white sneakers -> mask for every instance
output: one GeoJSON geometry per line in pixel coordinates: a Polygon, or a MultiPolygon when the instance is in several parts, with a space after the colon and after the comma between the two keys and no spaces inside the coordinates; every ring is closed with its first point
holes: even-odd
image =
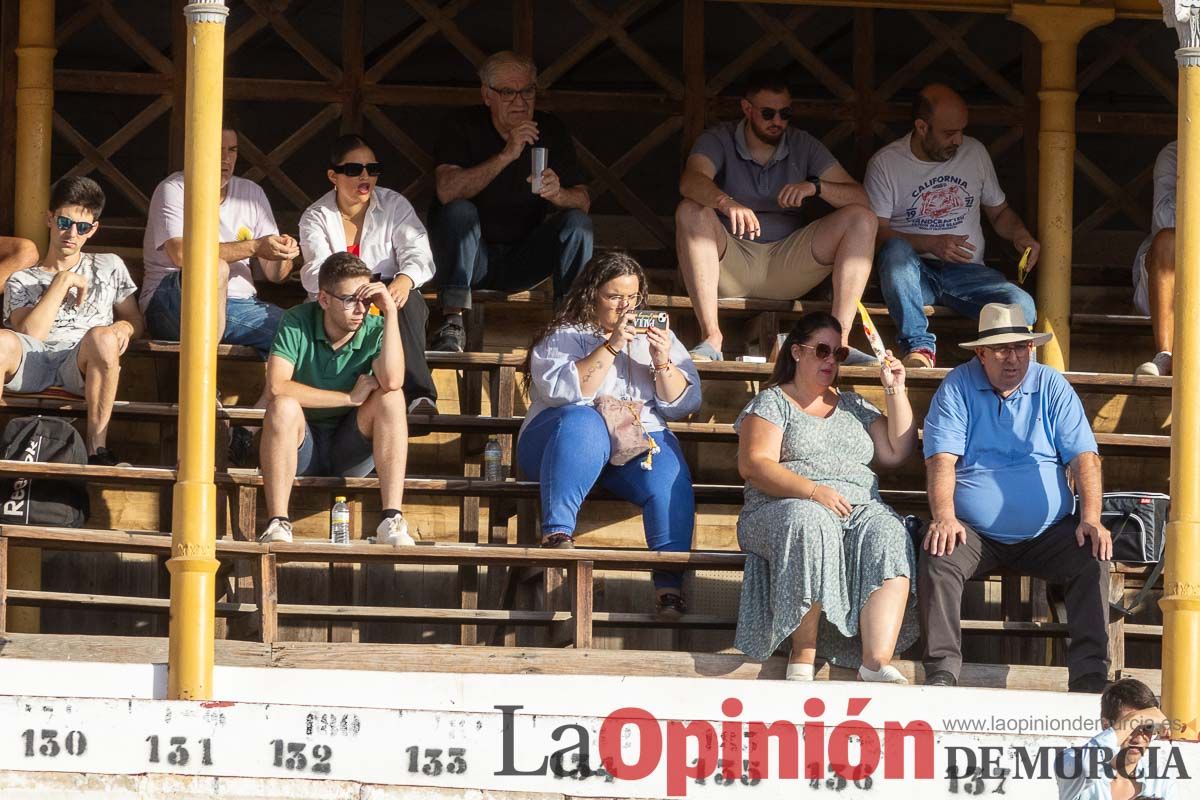
{"type": "MultiPolygon", "coordinates": [[[[382,520],[376,530],[376,543],[391,545],[395,547],[414,546],[415,542],[408,532],[408,525],[402,514],[382,520]]],[[[258,538],[258,543],[291,543],[293,539],[292,523],[276,518],[271,520],[267,528],[258,538]]]]}
{"type": "Polygon", "coordinates": [[[258,543],[279,543],[277,542],[290,543],[293,541],[292,527],[291,522],[277,518],[273,518],[264,532],[258,538],[258,543]]]}
{"type": "Polygon", "coordinates": [[[1172,373],[1172,354],[1166,351],[1162,351],[1155,355],[1153,359],[1140,365],[1134,372],[1135,375],[1160,376],[1170,376],[1172,373]]]}
{"type": "MultiPolygon", "coordinates": [[[[876,671],[862,665],[858,671],[861,681],[900,684],[908,684],[909,682],[899,670],[889,664],[876,671]]],[[[790,681],[811,682],[814,678],[814,665],[802,663],[788,663],[785,675],[785,680],[790,681]]]]}
{"type": "Polygon", "coordinates": [[[807,663],[788,663],[785,675],[785,680],[790,681],[798,681],[811,682],[814,678],[814,665],[807,663]]]}
{"type": "Polygon", "coordinates": [[[872,670],[863,665],[858,669],[860,679],[866,682],[873,682],[899,684],[903,684],[907,685],[909,682],[901,672],[892,665],[888,664],[883,666],[878,670],[872,670]]]}
{"type": "Polygon", "coordinates": [[[408,525],[402,513],[393,517],[383,519],[377,528],[375,541],[379,544],[387,544],[397,547],[415,546],[415,542],[408,532],[408,525]]]}

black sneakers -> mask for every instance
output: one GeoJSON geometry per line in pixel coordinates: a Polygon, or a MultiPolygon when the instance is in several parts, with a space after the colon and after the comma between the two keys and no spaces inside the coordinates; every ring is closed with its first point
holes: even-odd
{"type": "Polygon", "coordinates": [[[453,320],[447,319],[442,324],[435,332],[430,343],[430,350],[436,352],[462,353],[465,349],[465,328],[457,319],[453,320]]]}
{"type": "Polygon", "coordinates": [[[253,466],[252,461],[254,434],[243,426],[236,426],[231,428],[228,452],[228,460],[230,465],[241,468],[248,468],[253,466]]]}
{"type": "Polygon", "coordinates": [[[99,447],[95,453],[88,456],[87,463],[90,465],[112,467],[127,467],[131,466],[128,462],[124,462],[119,459],[113,451],[106,447],[99,447]]]}

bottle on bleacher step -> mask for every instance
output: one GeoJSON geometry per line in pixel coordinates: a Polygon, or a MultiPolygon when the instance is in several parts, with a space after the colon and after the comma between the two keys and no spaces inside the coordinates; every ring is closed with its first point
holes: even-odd
{"type": "Polygon", "coordinates": [[[350,544],[350,510],[344,496],[337,496],[331,510],[330,521],[330,541],[334,544],[350,544]]]}
{"type": "Polygon", "coordinates": [[[485,481],[494,482],[503,481],[502,454],[501,447],[496,436],[490,436],[483,453],[483,473],[485,481]]]}

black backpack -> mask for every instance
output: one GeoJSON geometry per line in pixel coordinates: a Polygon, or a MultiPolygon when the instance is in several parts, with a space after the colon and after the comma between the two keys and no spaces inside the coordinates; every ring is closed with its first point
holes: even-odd
{"type": "MultiPolygon", "coordinates": [[[[89,495],[83,479],[55,478],[37,476],[0,479],[0,523],[62,527],[82,527],[90,513],[89,495]]],[[[0,455],[3,459],[40,463],[60,463],[82,465],[87,463],[86,447],[78,431],[66,420],[38,415],[12,419],[6,426],[0,442],[0,455]]]]}

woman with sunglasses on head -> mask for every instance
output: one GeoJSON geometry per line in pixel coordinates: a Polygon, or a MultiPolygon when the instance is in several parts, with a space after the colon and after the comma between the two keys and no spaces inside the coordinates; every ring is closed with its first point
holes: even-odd
{"type": "MultiPolygon", "coordinates": [[[[647,544],[654,551],[684,552],[691,548],[694,521],[694,500],[691,477],[676,437],[665,428],[668,420],[679,420],[699,409],[701,401],[699,376],[686,350],[667,327],[634,328],[635,312],[645,298],[646,282],[641,266],[626,253],[610,252],[593,257],[584,268],[551,323],[535,337],[529,351],[526,386],[531,401],[516,447],[517,462],[523,475],[540,482],[542,547],[572,547],[579,507],[595,485],[641,507],[647,544]],[[635,449],[649,448],[625,461],[635,449]],[[613,440],[622,447],[614,457],[613,440]]],[[[675,618],[684,612],[681,572],[660,570],[652,574],[660,617],[675,618]]]]}
{"type": "Polygon", "coordinates": [[[433,258],[426,231],[410,202],[400,193],[376,185],[384,168],[367,142],[356,133],[340,136],[331,147],[327,176],[333,188],[303,212],[299,224],[300,244],[305,262],[300,275],[311,300],[317,295],[319,266],[333,253],[347,252],[363,260],[372,271],[372,279],[385,283],[399,311],[399,321],[406,366],[404,389],[411,413],[436,413],[436,388],[425,358],[425,328],[430,312],[418,288],[434,276],[433,258]]]}
{"type": "Polygon", "coordinates": [[[905,390],[905,368],[889,353],[880,370],[886,401],[886,416],[857,393],[835,389],[839,366],[847,354],[840,322],[825,311],[804,314],[784,341],[768,386],[747,405],[735,424],[739,437],[738,468],[746,482],[744,506],[738,521],[738,542],[747,555],[735,645],[752,658],[765,660],[790,636],[789,680],[811,680],[817,651],[839,666],[857,667],[863,681],[908,683],[889,661],[917,638],[915,591],[916,557],[904,522],[880,499],[877,476],[869,466],[897,467],[911,455],[917,438],[912,409],[905,390]]]}

